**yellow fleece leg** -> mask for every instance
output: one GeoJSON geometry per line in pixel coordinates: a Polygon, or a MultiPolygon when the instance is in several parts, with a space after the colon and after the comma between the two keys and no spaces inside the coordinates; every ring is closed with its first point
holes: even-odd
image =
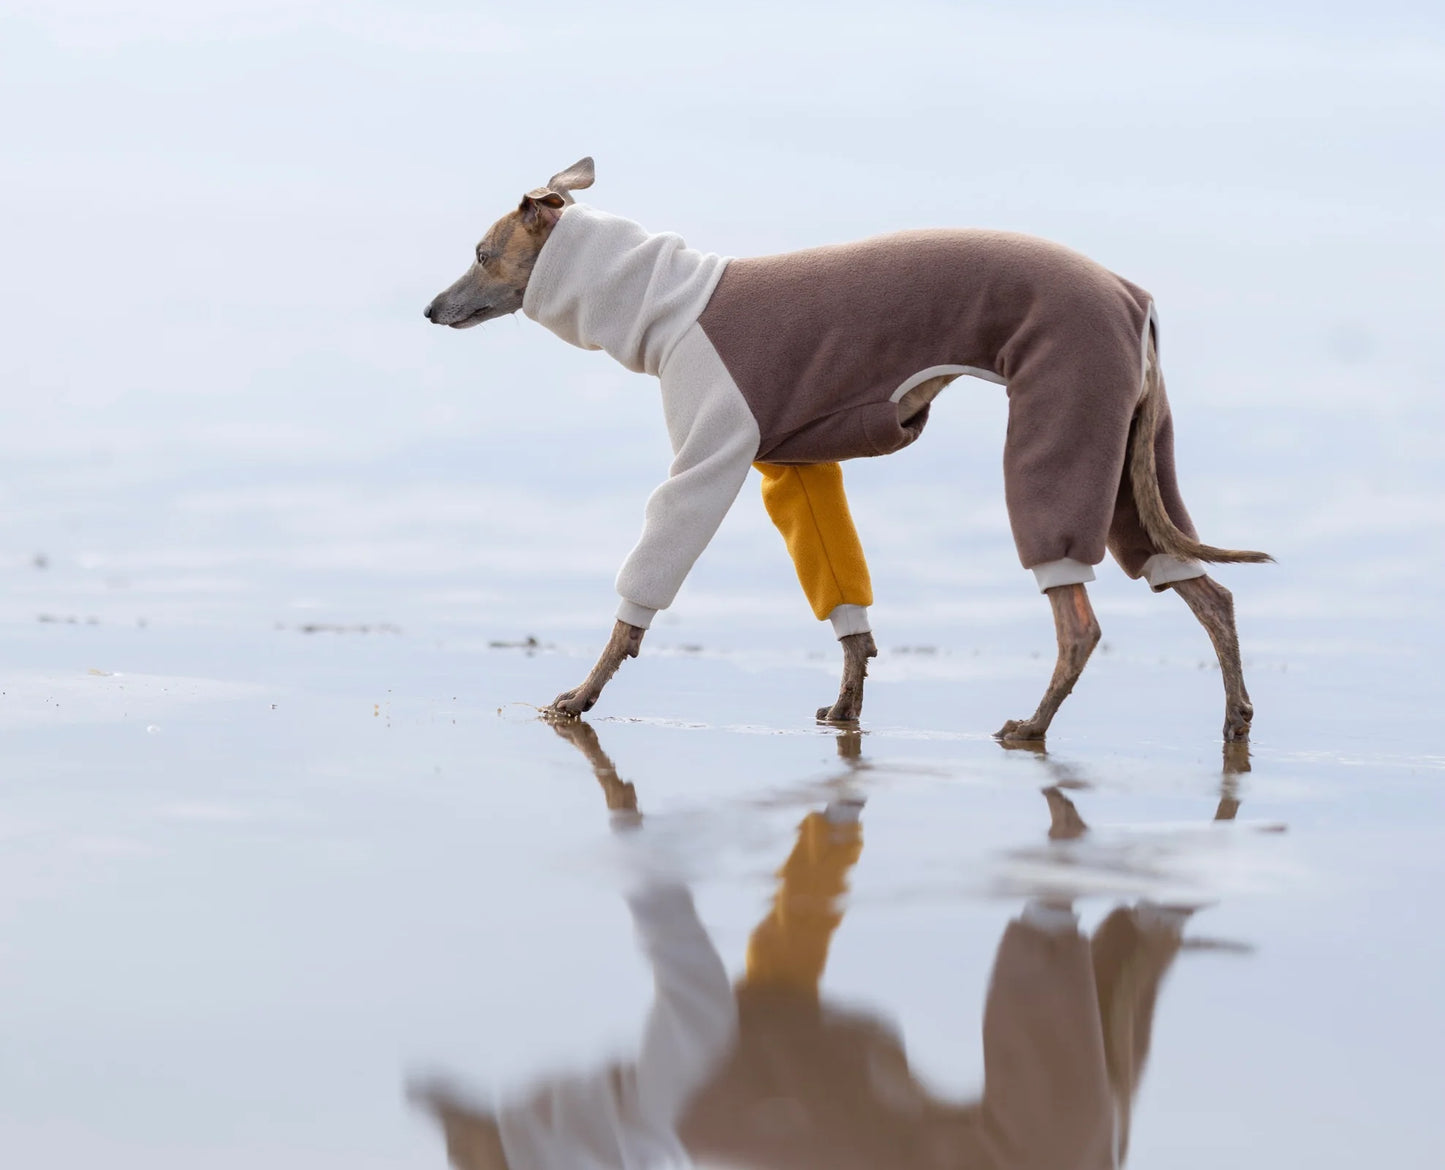
{"type": "Polygon", "coordinates": [[[801,822],[797,843],[779,874],[780,885],[771,910],[754,931],[748,945],[744,986],[780,988],[816,996],[826,962],[830,941],[843,915],[837,904],[847,887],[847,873],[860,857],[862,846],[861,826],[856,822],[836,825],[816,811],[801,822]]]}
{"type": "Polygon", "coordinates": [[[764,507],[785,541],[801,585],[817,619],[824,620],[840,603],[869,607],[873,601],[871,582],[864,554],[847,503],[839,463],[789,466],[755,463],[761,474],[764,507]]]}

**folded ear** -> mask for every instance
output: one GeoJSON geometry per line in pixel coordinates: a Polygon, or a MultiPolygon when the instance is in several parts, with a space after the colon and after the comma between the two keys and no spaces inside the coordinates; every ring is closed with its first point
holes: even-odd
{"type": "Polygon", "coordinates": [[[540,222],[555,223],[558,214],[571,200],[556,191],[545,188],[538,188],[524,195],[519,206],[524,225],[531,227],[540,222]]]}
{"type": "Polygon", "coordinates": [[[549,189],[562,193],[569,203],[572,201],[568,192],[592,186],[595,178],[593,158],[585,157],[551,178],[547,185],[549,189]]]}
{"type": "Polygon", "coordinates": [[[562,208],[569,202],[561,192],[545,187],[532,190],[522,198],[523,211],[528,203],[533,203],[538,205],[555,209],[562,208]]]}

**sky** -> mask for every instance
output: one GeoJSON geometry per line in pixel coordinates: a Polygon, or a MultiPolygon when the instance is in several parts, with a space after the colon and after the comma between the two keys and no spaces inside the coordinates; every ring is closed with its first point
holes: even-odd
{"type": "MultiPolygon", "coordinates": [[[[1380,588],[1409,593],[1421,554],[1441,563],[1441,320],[1445,304],[1445,19],[1428,4],[1219,4],[1187,11],[1135,4],[734,5],[725,7],[338,3],[7,2],[0,6],[0,315],[6,323],[0,365],[9,422],[0,435],[0,557],[18,564],[41,552],[133,576],[149,567],[210,572],[193,551],[208,533],[230,549],[267,544],[283,569],[329,549],[338,568],[398,559],[400,530],[435,529],[422,559],[463,546],[491,551],[460,567],[476,575],[520,560],[545,575],[578,558],[602,599],[669,457],[653,387],[599,355],[574,351],[521,317],[460,335],[426,326],[420,309],[465,266],[476,238],[526,190],[586,153],[599,174],[588,201],[726,255],[760,254],[916,225],[978,225],[1035,232],[1085,251],[1156,295],[1186,492],[1207,537],[1314,564],[1344,542],[1365,552],[1380,588]],[[581,516],[585,530],[563,549],[548,525],[581,516]]],[[[997,455],[1004,403],[990,388],[952,388],[914,455],[848,469],[865,539],[886,561],[961,518],[1003,571],[1017,573],[1005,540],[997,455]],[[913,507],[919,483],[952,475],[946,505],[913,507]]],[[[700,578],[725,593],[747,551],[773,540],[757,507],[736,508],[700,578]]]]}

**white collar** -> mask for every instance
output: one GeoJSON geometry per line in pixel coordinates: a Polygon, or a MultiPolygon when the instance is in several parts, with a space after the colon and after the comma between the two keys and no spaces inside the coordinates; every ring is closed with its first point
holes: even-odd
{"type": "Polygon", "coordinates": [[[578,203],[566,207],[543,247],[529,279],[522,306],[524,313],[575,346],[604,350],[629,369],[657,375],[672,348],[703,311],[727,264],[726,258],[690,249],[675,233],[651,234],[635,222],[578,203]]]}

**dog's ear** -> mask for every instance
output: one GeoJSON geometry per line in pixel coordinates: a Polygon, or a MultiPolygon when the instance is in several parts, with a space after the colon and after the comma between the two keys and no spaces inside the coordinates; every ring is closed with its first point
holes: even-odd
{"type": "Polygon", "coordinates": [[[570,191],[592,187],[595,177],[593,158],[585,157],[551,178],[546,187],[563,195],[568,203],[572,202],[570,191]]]}
{"type": "Polygon", "coordinates": [[[524,226],[531,227],[544,222],[554,223],[558,212],[571,201],[562,194],[548,188],[539,188],[525,194],[518,206],[524,226]]]}
{"type": "Polygon", "coordinates": [[[559,210],[574,202],[570,193],[573,189],[581,189],[591,186],[594,181],[594,165],[591,157],[585,157],[551,178],[546,186],[529,192],[523,198],[519,207],[524,225],[531,228],[543,223],[555,223],[559,210]]]}

